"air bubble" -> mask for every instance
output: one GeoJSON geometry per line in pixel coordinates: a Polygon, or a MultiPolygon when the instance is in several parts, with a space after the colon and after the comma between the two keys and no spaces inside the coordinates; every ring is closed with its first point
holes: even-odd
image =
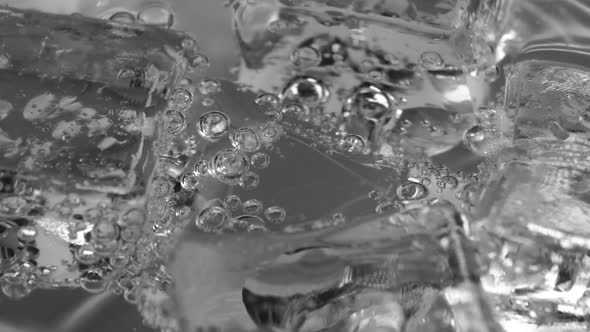
{"type": "Polygon", "coordinates": [[[183,49],[188,50],[192,50],[196,48],[197,48],[197,44],[195,40],[191,38],[187,38],[183,40],[181,45],[183,49]]]}
{"type": "Polygon", "coordinates": [[[226,149],[217,152],[211,162],[211,170],[214,176],[225,183],[232,184],[238,184],[240,176],[249,170],[249,161],[247,156],[238,150],[226,149]]]}
{"type": "Polygon", "coordinates": [[[32,225],[26,225],[20,227],[17,232],[17,238],[24,243],[34,241],[37,235],[37,229],[32,225]]]}
{"type": "Polygon", "coordinates": [[[344,117],[356,116],[373,122],[382,123],[385,121],[390,119],[392,115],[393,97],[376,85],[369,83],[364,83],[357,88],[352,92],[351,96],[346,99],[344,106],[344,117]]]}
{"type": "Polygon", "coordinates": [[[181,111],[187,109],[191,105],[193,98],[192,93],[188,90],[184,88],[177,88],[173,90],[168,99],[168,104],[171,109],[177,110],[181,111]]]}
{"type": "Polygon", "coordinates": [[[459,183],[458,181],[455,177],[448,175],[440,178],[437,182],[437,186],[442,189],[456,189],[459,183]]]}
{"type": "Polygon", "coordinates": [[[242,203],[242,211],[247,214],[254,215],[259,214],[262,210],[263,206],[261,202],[258,200],[254,199],[250,199],[242,203]]]}
{"type": "Polygon", "coordinates": [[[264,112],[270,111],[273,110],[277,110],[280,104],[280,100],[278,96],[274,94],[270,93],[262,93],[254,101],[258,108],[264,112]]]}
{"type": "Polygon", "coordinates": [[[260,180],[258,174],[254,173],[255,172],[248,171],[241,175],[239,179],[239,184],[242,188],[247,189],[253,189],[257,187],[259,183],[260,180]]]}
{"type": "Polygon", "coordinates": [[[232,144],[235,148],[245,152],[254,152],[259,150],[261,145],[257,135],[252,129],[246,128],[241,128],[234,131],[230,136],[230,140],[232,144]]]}
{"type": "Polygon", "coordinates": [[[236,195],[235,195],[231,194],[233,195],[229,195],[224,199],[224,203],[227,208],[231,210],[235,210],[239,208],[241,204],[241,199],[236,195]]]}
{"type": "Polygon", "coordinates": [[[234,228],[241,231],[255,232],[256,231],[265,231],[269,230],[264,226],[264,221],[260,217],[253,215],[243,215],[235,218],[234,228]]]}
{"type": "Polygon", "coordinates": [[[311,47],[302,47],[295,49],[292,53],[290,57],[291,61],[297,66],[306,68],[315,66],[319,65],[321,61],[321,57],[319,52],[315,49],[311,47]]]}
{"type": "Polygon", "coordinates": [[[118,237],[119,233],[119,227],[113,221],[105,219],[100,219],[102,220],[97,221],[94,226],[91,232],[92,236],[92,239],[101,243],[105,242],[109,242],[114,240],[118,237]]]}
{"type": "Polygon", "coordinates": [[[276,126],[274,124],[270,123],[268,123],[261,128],[261,133],[263,138],[268,140],[272,140],[273,139],[278,135],[278,131],[276,126]]]}
{"type": "Polygon", "coordinates": [[[134,242],[138,240],[142,233],[141,227],[138,225],[132,225],[125,227],[121,232],[121,239],[124,241],[130,242],[134,242]]]}
{"type": "Polygon", "coordinates": [[[221,88],[221,84],[218,81],[210,79],[205,79],[199,83],[199,90],[201,94],[206,95],[214,94],[215,93],[219,92],[221,88]]]}
{"type": "Polygon", "coordinates": [[[252,154],[250,158],[251,160],[251,165],[256,168],[260,168],[260,169],[268,167],[270,163],[270,158],[267,153],[262,152],[258,152],[253,154],[252,154]]]}
{"type": "Polygon", "coordinates": [[[493,120],[495,119],[497,113],[495,109],[494,108],[486,107],[480,107],[476,109],[475,109],[474,113],[477,119],[484,125],[491,125],[493,120]]]}
{"type": "Polygon", "coordinates": [[[285,104],[281,109],[281,112],[285,114],[289,114],[300,115],[309,113],[308,111],[303,105],[295,103],[287,103],[289,104],[285,104]]]}
{"type": "Polygon", "coordinates": [[[203,70],[208,68],[210,64],[209,61],[208,57],[204,54],[200,53],[196,53],[192,58],[190,62],[192,68],[194,69],[203,70]]]}
{"type": "Polygon", "coordinates": [[[427,188],[423,185],[419,183],[415,182],[408,182],[399,186],[396,191],[397,196],[401,199],[406,201],[411,200],[416,200],[420,199],[425,198],[428,193],[427,188]]]}
{"type": "Polygon", "coordinates": [[[465,132],[464,137],[464,143],[470,150],[479,155],[487,155],[490,151],[490,139],[486,129],[478,125],[476,125],[465,132]]]}
{"type": "Polygon", "coordinates": [[[373,200],[378,201],[382,199],[383,198],[383,194],[379,191],[377,190],[373,190],[368,193],[368,197],[373,200]]]}
{"type": "Polygon", "coordinates": [[[273,122],[279,122],[281,121],[283,117],[283,113],[280,111],[276,110],[272,110],[265,113],[266,116],[268,121],[273,122]]]}
{"type": "Polygon", "coordinates": [[[365,141],[360,135],[349,134],[342,138],[339,143],[337,147],[338,150],[344,152],[355,154],[361,153],[365,146],[365,141]]]}
{"type": "Polygon", "coordinates": [[[170,193],[172,188],[172,183],[171,185],[170,181],[163,177],[157,176],[159,177],[155,177],[152,181],[152,186],[151,184],[153,195],[156,197],[161,197],[165,196],[170,193]]]}
{"type": "Polygon", "coordinates": [[[85,244],[77,248],[74,253],[74,258],[80,263],[86,265],[90,265],[94,264],[99,261],[101,257],[98,255],[90,245],[85,244]]]}
{"type": "Polygon", "coordinates": [[[164,123],[164,127],[166,132],[171,135],[176,135],[186,128],[186,123],[184,115],[180,112],[176,110],[168,110],[165,114],[164,123]]]}
{"type": "Polygon", "coordinates": [[[203,176],[207,175],[209,170],[209,165],[208,161],[204,160],[201,160],[197,162],[194,167],[194,171],[195,175],[203,177],[201,176],[203,176]]]}
{"type": "Polygon", "coordinates": [[[167,29],[172,27],[174,23],[174,16],[168,5],[158,2],[149,2],[142,7],[139,11],[138,16],[138,21],[145,24],[156,25],[167,29]]]}
{"type": "Polygon", "coordinates": [[[180,183],[183,189],[187,190],[188,191],[196,191],[202,189],[200,186],[201,185],[199,177],[197,175],[190,173],[185,173],[181,178],[180,183]]]}
{"type": "Polygon", "coordinates": [[[395,203],[390,201],[385,201],[378,204],[375,209],[376,213],[382,214],[387,213],[389,213],[395,211],[396,207],[395,203]]]}
{"type": "Polygon", "coordinates": [[[230,125],[230,121],[228,117],[224,113],[216,111],[212,111],[206,113],[201,116],[197,125],[197,129],[200,135],[207,140],[214,141],[218,140],[228,133],[230,125]]]}
{"type": "Polygon", "coordinates": [[[439,70],[443,68],[444,61],[440,54],[439,54],[435,52],[423,52],[420,57],[421,63],[424,68],[428,70],[439,70]]]}
{"type": "Polygon", "coordinates": [[[294,103],[301,104],[313,109],[325,103],[329,99],[330,93],[328,89],[323,82],[314,78],[305,76],[300,76],[294,78],[286,84],[283,90],[282,95],[283,100],[287,100],[294,103]]]}
{"type": "Polygon", "coordinates": [[[284,221],[286,216],[286,212],[285,211],[282,207],[276,206],[272,206],[267,208],[264,212],[264,217],[265,215],[266,220],[272,223],[280,223],[284,221]]]}
{"type": "Polygon", "coordinates": [[[131,24],[135,22],[135,17],[132,13],[126,12],[118,12],[114,14],[109,18],[112,21],[119,22],[117,23],[131,24]]]}
{"type": "Polygon", "coordinates": [[[102,271],[98,269],[92,269],[84,272],[80,280],[80,284],[81,288],[91,293],[100,293],[104,291],[108,283],[104,276],[102,271]]]}
{"type": "Polygon", "coordinates": [[[225,225],[229,218],[229,215],[227,211],[221,207],[217,206],[212,206],[203,210],[198,217],[196,222],[196,226],[200,229],[206,232],[214,232],[219,230],[225,225]]]}

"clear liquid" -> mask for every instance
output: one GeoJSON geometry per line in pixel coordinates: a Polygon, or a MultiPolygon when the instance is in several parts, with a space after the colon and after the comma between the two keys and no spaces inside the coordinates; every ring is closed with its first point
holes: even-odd
{"type": "MultiPolygon", "coordinates": [[[[138,112],[154,115],[154,137],[143,122],[120,118],[121,111],[102,111],[99,106],[129,107],[137,95],[120,84],[92,95],[96,116],[113,122],[99,140],[67,141],[73,154],[95,152],[92,158],[109,161],[112,143],[125,148],[116,154],[120,171],[104,175],[106,166],[66,155],[59,159],[79,167],[70,168],[42,160],[43,174],[52,178],[51,188],[70,193],[73,184],[95,181],[92,191],[124,196],[108,204],[108,209],[124,211],[118,204],[146,204],[147,220],[137,233],[129,234],[134,246],[123,253],[120,272],[110,279],[96,271],[102,264],[71,270],[72,278],[81,273],[82,278],[73,282],[95,292],[107,287],[138,306],[147,324],[168,331],[214,328],[223,330],[350,331],[492,331],[519,329],[585,330],[588,307],[584,292],[587,286],[586,180],[585,49],[583,17],[587,7],[576,1],[564,1],[556,11],[543,1],[442,1],[435,4],[422,1],[267,1],[231,1],[226,10],[230,14],[241,58],[231,74],[202,76],[207,60],[202,53],[188,53],[194,72],[175,82],[165,94],[169,105],[155,104],[138,112]],[[134,168],[128,152],[141,150],[154,165],[153,172],[134,168]],[[122,143],[109,131],[122,123],[137,131],[122,143]],[[139,149],[137,139],[151,143],[139,149]],[[573,214],[564,219],[563,210],[573,214]]],[[[106,6],[100,4],[86,13],[120,22],[139,21],[163,29],[178,21],[165,4],[106,6]]],[[[23,107],[9,95],[0,110],[10,152],[18,145],[11,139],[27,124],[10,109],[23,107]]],[[[46,122],[26,131],[43,140],[50,140],[48,127],[70,120],[70,112],[43,112],[46,122]]],[[[22,154],[0,175],[6,189],[26,170],[26,159],[44,154],[22,154]]],[[[70,81],[49,84],[28,75],[5,81],[28,80],[48,91],[70,81]]],[[[4,277],[4,294],[18,296],[22,283],[4,277]]],[[[87,134],[85,119],[80,128],[62,125],[60,133],[87,134]]],[[[112,228],[102,222],[93,237],[112,236],[112,228]]],[[[81,251],[76,259],[93,261],[92,253],[81,251]]],[[[77,100],[55,98],[68,109],[77,100]]],[[[27,87],[24,100],[41,93],[27,87]]],[[[21,226],[20,235],[25,240],[30,229],[21,226]]]]}

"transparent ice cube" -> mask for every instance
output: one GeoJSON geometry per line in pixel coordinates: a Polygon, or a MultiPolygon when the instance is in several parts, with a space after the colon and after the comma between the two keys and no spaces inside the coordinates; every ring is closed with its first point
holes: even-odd
{"type": "Polygon", "coordinates": [[[118,278],[130,260],[138,237],[150,227],[145,221],[147,190],[156,162],[152,147],[159,137],[158,122],[167,104],[168,93],[177,85],[187,66],[189,50],[184,49],[188,35],[147,26],[136,26],[98,20],[77,15],[58,15],[26,10],[19,10],[2,6],[0,10],[0,113],[0,171],[2,182],[0,193],[0,213],[2,258],[1,281],[3,294],[13,298],[20,298],[36,288],[63,286],[81,287],[93,292],[102,292],[118,278]]]}

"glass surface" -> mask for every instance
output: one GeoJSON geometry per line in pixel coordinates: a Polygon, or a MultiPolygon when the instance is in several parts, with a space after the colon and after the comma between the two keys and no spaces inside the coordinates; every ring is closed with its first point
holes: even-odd
{"type": "Polygon", "coordinates": [[[402,332],[588,331],[589,327],[590,237],[589,161],[590,100],[587,96],[590,4],[577,0],[242,0],[218,1],[158,0],[0,0],[0,89],[0,331],[184,331],[402,332]]]}

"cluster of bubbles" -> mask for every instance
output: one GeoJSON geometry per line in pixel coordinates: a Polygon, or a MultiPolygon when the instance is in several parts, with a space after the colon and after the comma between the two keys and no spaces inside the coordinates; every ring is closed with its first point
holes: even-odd
{"type": "Polygon", "coordinates": [[[227,196],[222,200],[217,201],[212,205],[202,210],[197,219],[196,224],[199,229],[206,232],[222,232],[220,231],[238,232],[269,231],[268,225],[272,225],[279,224],[285,221],[286,216],[286,212],[281,206],[270,206],[264,209],[262,202],[256,199],[250,199],[243,202],[239,196],[233,194],[227,196]]]}
{"type": "Polygon", "coordinates": [[[140,6],[136,12],[126,11],[119,11],[109,15],[104,18],[117,22],[127,24],[139,23],[157,26],[165,29],[169,29],[173,27],[175,22],[174,13],[170,7],[170,5],[163,2],[155,1],[151,2],[147,2],[140,6]]]}

